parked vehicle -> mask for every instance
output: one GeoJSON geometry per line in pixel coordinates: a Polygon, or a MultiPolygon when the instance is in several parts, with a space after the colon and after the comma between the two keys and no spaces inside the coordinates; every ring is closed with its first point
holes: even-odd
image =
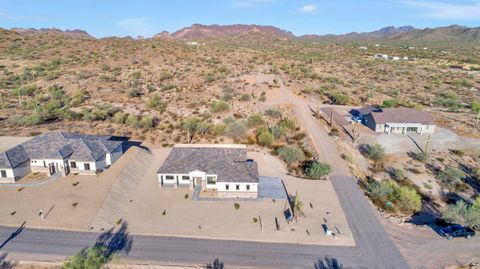
{"type": "Polygon", "coordinates": [[[362,121],[360,117],[357,116],[353,116],[355,117],[352,117],[352,121],[357,123],[361,123],[362,121]]]}
{"type": "Polygon", "coordinates": [[[440,229],[439,234],[449,239],[451,239],[455,237],[464,237],[468,239],[474,236],[475,235],[475,231],[467,227],[464,227],[460,225],[456,224],[440,229]]]}

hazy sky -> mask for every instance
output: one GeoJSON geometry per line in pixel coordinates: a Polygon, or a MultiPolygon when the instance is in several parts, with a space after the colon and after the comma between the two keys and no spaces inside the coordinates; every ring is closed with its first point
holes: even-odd
{"type": "Polygon", "coordinates": [[[148,37],[165,30],[171,32],[194,23],[209,24],[253,24],[272,25],[291,31],[297,35],[314,33],[319,34],[370,31],[386,26],[397,26],[410,25],[423,28],[456,24],[468,26],[480,26],[480,0],[329,0],[172,0],[164,1],[128,0],[0,0],[0,28],[21,27],[75,29],[82,29],[97,37],[112,36],[140,35],[148,37]]]}

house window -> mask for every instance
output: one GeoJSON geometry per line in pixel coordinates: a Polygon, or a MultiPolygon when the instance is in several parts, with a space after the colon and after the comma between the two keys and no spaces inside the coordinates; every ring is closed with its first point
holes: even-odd
{"type": "Polygon", "coordinates": [[[84,166],[84,170],[88,170],[86,171],[90,170],[90,164],[89,163],[85,163],[84,166]]]}
{"type": "Polygon", "coordinates": [[[225,187],[225,188],[228,192],[229,188],[229,184],[226,184],[225,187]]]}
{"type": "Polygon", "coordinates": [[[249,191],[250,189],[250,185],[248,183],[246,186],[246,190],[249,191]]]}
{"type": "Polygon", "coordinates": [[[184,180],[190,180],[190,177],[188,176],[182,176],[182,180],[186,181],[184,180]]]}
{"type": "Polygon", "coordinates": [[[236,189],[237,191],[240,190],[240,185],[238,184],[236,184],[236,189]]]}
{"type": "Polygon", "coordinates": [[[71,161],[70,164],[71,168],[77,168],[76,163],[75,161],[71,161]]]}
{"type": "Polygon", "coordinates": [[[214,176],[207,176],[207,183],[208,185],[212,185],[216,184],[216,177],[214,176]]]}
{"type": "Polygon", "coordinates": [[[174,180],[174,176],[172,175],[166,175],[165,178],[167,180],[174,180]]]}
{"type": "Polygon", "coordinates": [[[2,178],[6,178],[7,176],[6,171],[4,170],[0,170],[0,173],[2,178]]]}

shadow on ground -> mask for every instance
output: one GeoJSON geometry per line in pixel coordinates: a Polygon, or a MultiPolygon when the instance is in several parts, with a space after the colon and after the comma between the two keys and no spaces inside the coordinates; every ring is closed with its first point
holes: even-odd
{"type": "Polygon", "coordinates": [[[108,231],[103,233],[98,237],[94,247],[105,247],[107,252],[107,256],[110,256],[116,253],[122,253],[128,255],[132,247],[133,242],[133,238],[129,235],[127,222],[122,222],[122,223],[119,229],[115,231],[114,227],[108,231]]]}
{"type": "Polygon", "coordinates": [[[18,263],[16,262],[11,261],[7,261],[7,259],[6,259],[8,255],[7,253],[3,253],[5,254],[0,254],[0,269],[12,269],[16,267],[18,263]]]}
{"type": "MultiPolygon", "coordinates": [[[[26,221],[24,221],[18,229],[14,232],[0,245],[0,249],[1,249],[9,242],[16,237],[23,231],[25,227],[26,221]]],[[[1,269],[1,266],[0,268],[1,269]]]]}
{"type": "Polygon", "coordinates": [[[347,267],[343,266],[336,258],[330,257],[326,256],[328,257],[321,258],[315,261],[314,264],[314,269],[347,269],[347,267]]]}
{"type": "Polygon", "coordinates": [[[206,268],[209,269],[224,269],[224,264],[225,263],[221,262],[218,258],[214,260],[213,263],[211,263],[207,264],[206,268]]]}

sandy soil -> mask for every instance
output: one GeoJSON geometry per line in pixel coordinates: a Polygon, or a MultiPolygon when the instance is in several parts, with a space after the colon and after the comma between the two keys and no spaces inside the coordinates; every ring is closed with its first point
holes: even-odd
{"type": "MultiPolygon", "coordinates": [[[[354,241],[332,186],[329,181],[310,181],[287,176],[282,162],[268,154],[261,152],[249,152],[249,157],[256,159],[259,163],[260,174],[266,176],[273,176],[282,177],[291,195],[297,192],[304,204],[304,210],[306,217],[299,218],[297,222],[287,224],[283,215],[283,211],[287,206],[287,200],[239,201],[240,209],[235,210],[234,205],[235,201],[191,201],[192,193],[188,188],[159,188],[156,173],[171,149],[165,148],[151,149],[153,157],[142,177],[137,177],[137,187],[133,189],[119,188],[113,202],[109,202],[107,198],[101,210],[106,213],[93,223],[102,223],[102,225],[94,225],[96,229],[106,228],[114,225],[117,220],[122,219],[128,222],[131,233],[182,236],[207,238],[275,242],[282,242],[329,245],[354,245],[354,241]],[[343,233],[336,238],[325,236],[321,226],[324,216],[328,221],[333,230],[335,226],[343,233]],[[275,230],[275,216],[280,224],[280,231],[275,230]],[[259,220],[256,224],[252,218],[262,219],[263,227],[262,231],[259,220]],[[122,203],[121,207],[112,205],[122,203]],[[327,217],[326,211],[330,212],[327,217]]],[[[116,189],[117,181],[111,190],[116,189]]]]}
{"type": "Polygon", "coordinates": [[[9,149],[26,141],[30,139],[32,137],[22,137],[4,136],[0,136],[0,152],[3,152],[9,149]]]}
{"type": "MultiPolygon", "coordinates": [[[[22,188],[4,185],[0,185],[0,224],[5,225],[19,226],[26,220],[26,227],[52,228],[71,230],[89,230],[92,222],[97,214],[98,210],[102,204],[108,191],[119,174],[136,154],[138,150],[137,148],[130,148],[111,168],[96,176],[69,175],[43,185],[22,188]],[[46,216],[46,220],[42,221],[38,214],[41,209],[46,216]],[[75,186],[74,187],[74,183],[79,183],[75,186]],[[74,206],[74,203],[79,203],[74,206]]],[[[21,179],[18,183],[22,183],[21,179]]]]}

